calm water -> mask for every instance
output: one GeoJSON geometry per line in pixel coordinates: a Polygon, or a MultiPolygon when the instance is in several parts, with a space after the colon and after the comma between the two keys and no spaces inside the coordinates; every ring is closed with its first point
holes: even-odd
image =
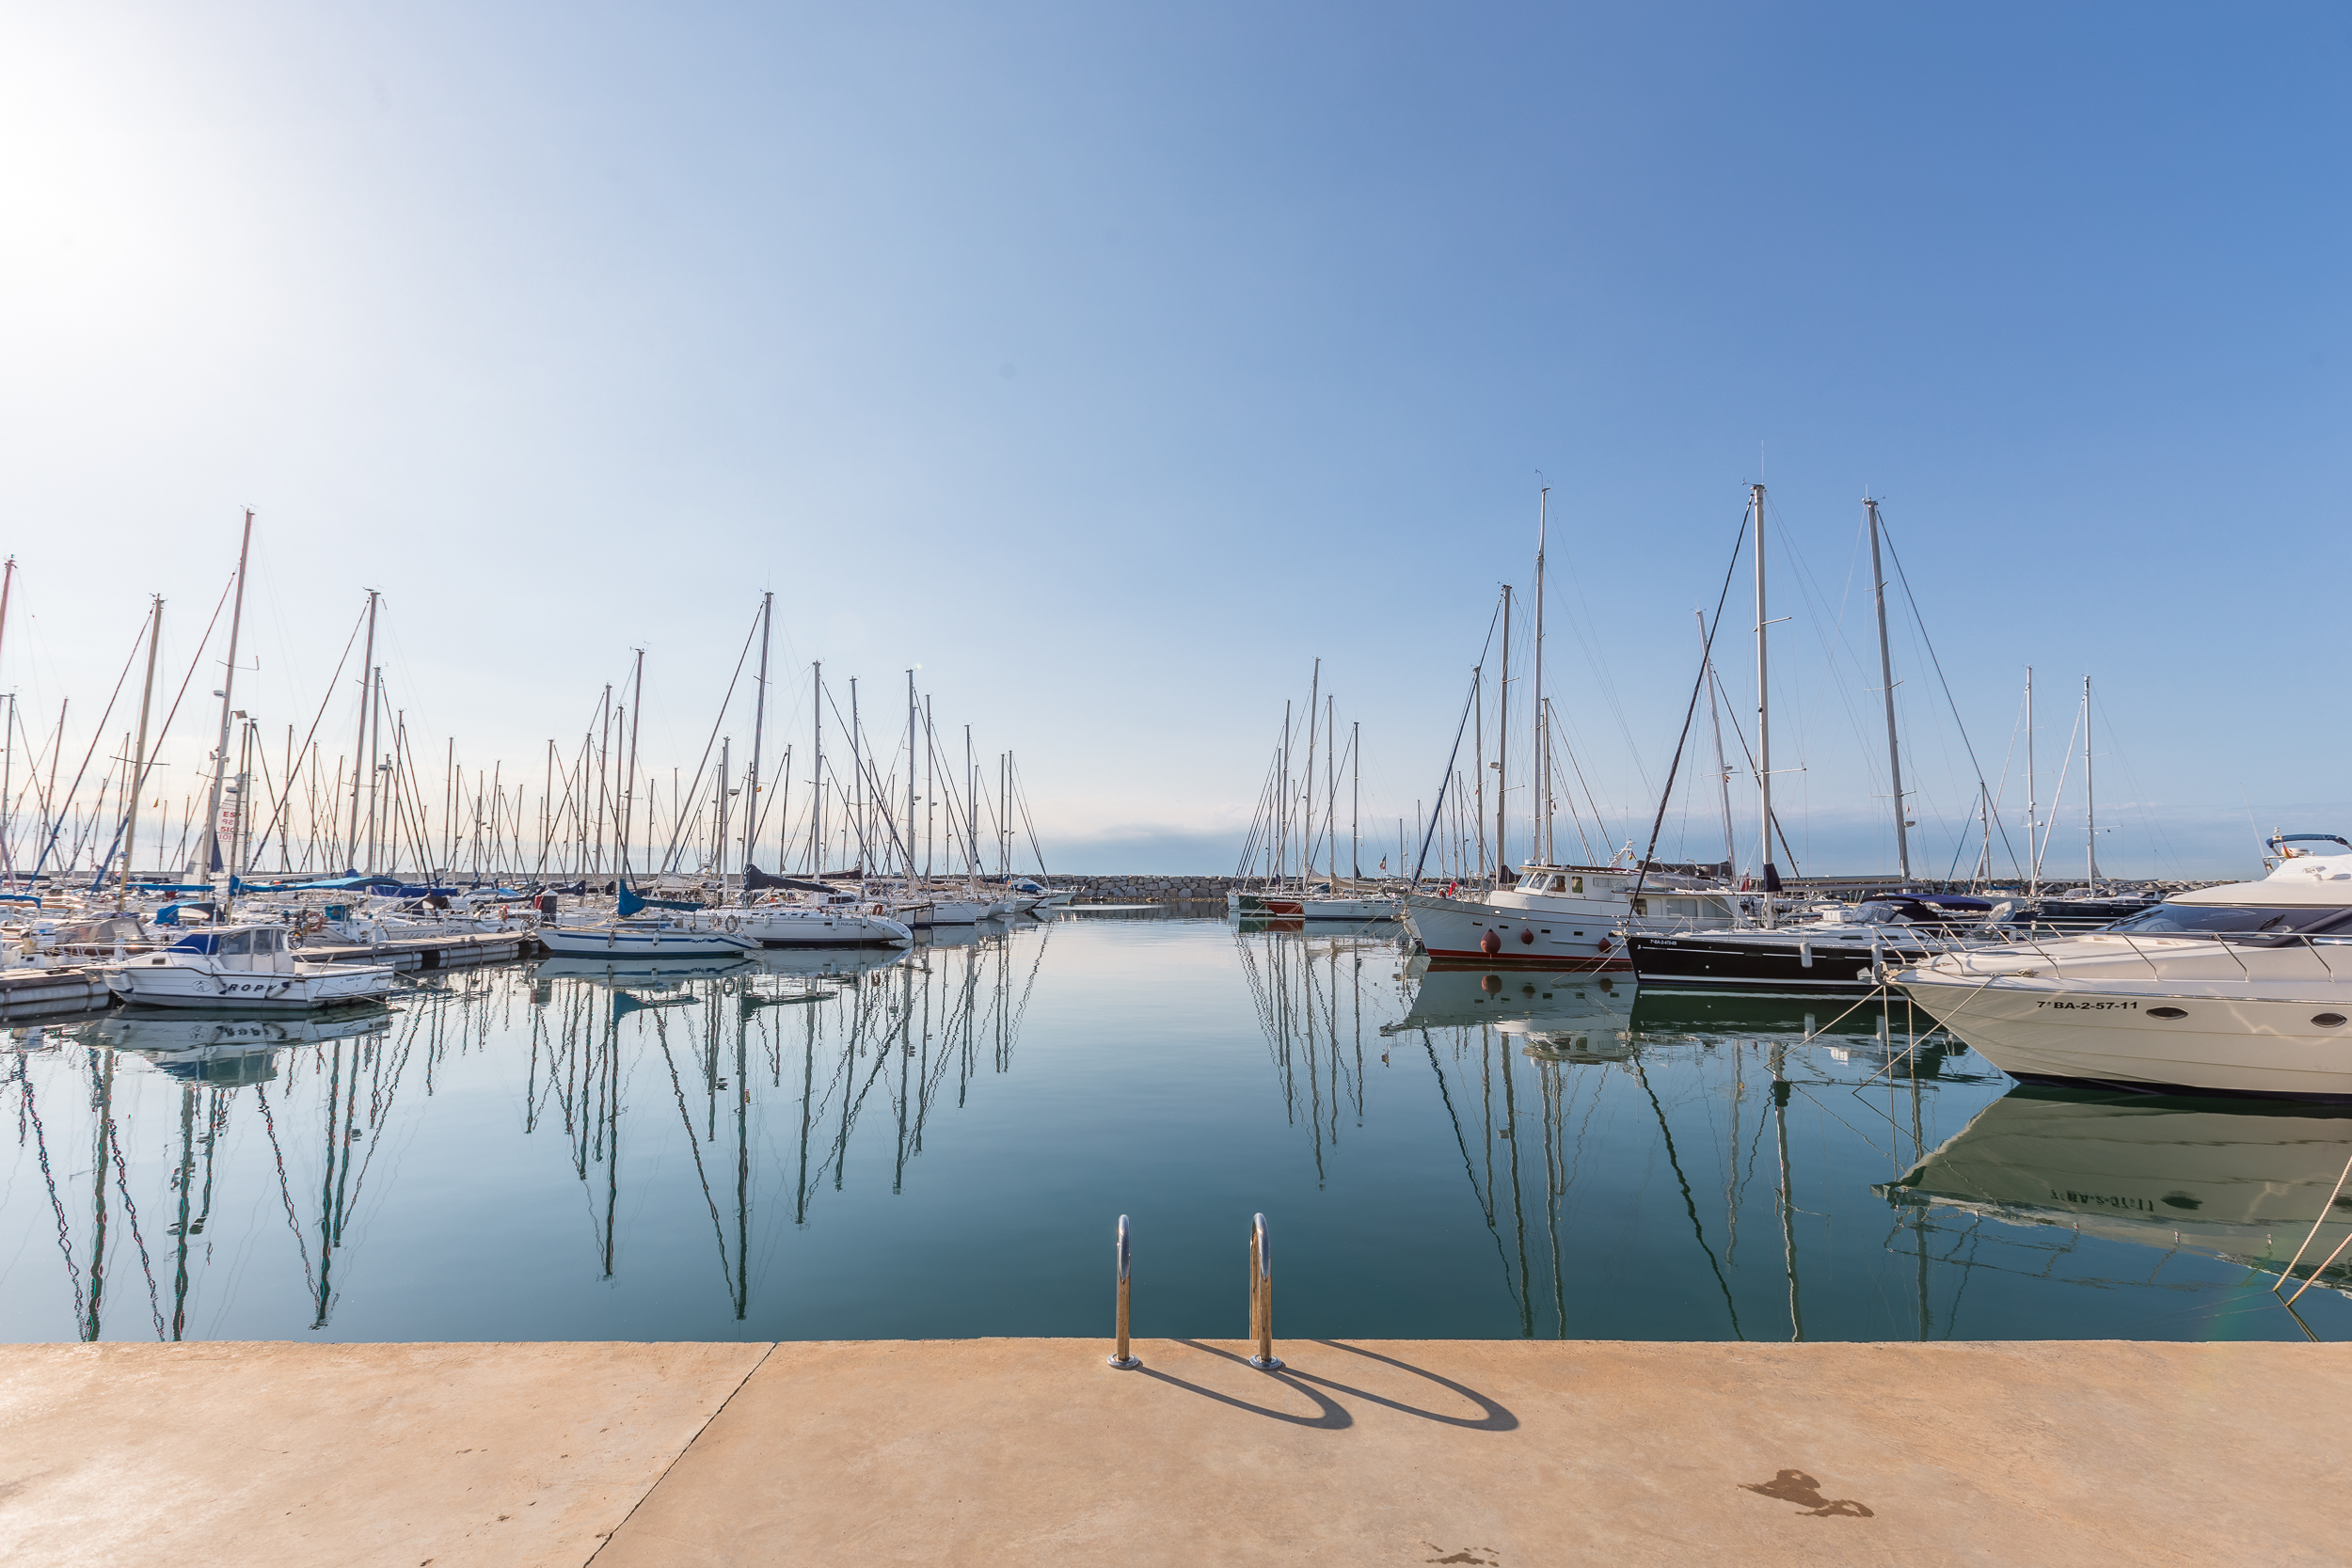
{"type": "Polygon", "coordinates": [[[836,1338],[1106,1334],[1114,1219],[1134,1218],[1137,1334],[1241,1336],[1248,1215],[1264,1211],[1277,1245],[1279,1330],[1289,1335],[1759,1338],[2347,1337],[2352,1276],[2339,1268],[2287,1315],[2268,1288],[2352,1156],[2352,1118],[2299,1111],[2021,1090],[1954,1043],[1929,1034],[1910,1054],[1901,1012],[1632,995],[1631,987],[1535,974],[1418,974],[1385,935],[1242,931],[1224,920],[1086,915],[902,955],[794,958],[630,979],[555,963],[458,974],[405,994],[389,1015],[331,1024],[114,1018],[0,1035],[0,1106],[15,1134],[0,1170],[0,1338],[396,1339],[836,1338]]]}

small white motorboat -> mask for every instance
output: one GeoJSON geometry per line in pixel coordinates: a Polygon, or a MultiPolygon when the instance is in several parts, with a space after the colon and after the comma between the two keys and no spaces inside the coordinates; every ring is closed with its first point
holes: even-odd
{"type": "Polygon", "coordinates": [[[98,967],[113,993],[126,1002],[148,1006],[273,1012],[296,1012],[384,999],[394,989],[395,972],[391,967],[343,962],[307,962],[295,958],[289,927],[278,923],[243,923],[192,932],[166,949],[98,967]]]}

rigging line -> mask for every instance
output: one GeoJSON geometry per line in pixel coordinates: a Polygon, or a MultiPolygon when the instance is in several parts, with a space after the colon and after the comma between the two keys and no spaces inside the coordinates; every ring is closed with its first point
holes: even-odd
{"type": "MultiPolygon", "coordinates": [[[[759,618],[755,615],[742,649],[697,768],[688,791],[688,799],[698,799],[701,783],[729,709],[752,644],[757,634],[759,618]]],[[[663,873],[675,871],[679,842],[685,829],[675,818],[676,809],[674,800],[674,821],[672,837],[665,850],[663,873]]]]}
{"type": "MultiPolygon", "coordinates": [[[[350,637],[347,642],[310,726],[296,755],[305,755],[313,742],[326,707],[331,702],[352,649],[356,645],[366,617],[364,608],[356,621],[350,637]]],[[[268,843],[271,833],[277,829],[279,817],[285,815],[290,801],[290,798],[280,800],[278,807],[256,842],[250,853],[253,858],[258,858],[268,843]]],[[[175,698],[172,713],[176,713],[179,700],[175,698]]],[[[183,680],[181,694],[184,694],[187,683],[183,680]]],[[[208,641],[212,627],[208,626],[206,636],[208,641]]],[[[169,718],[167,714],[165,728],[168,731],[169,718]]],[[[156,747],[160,751],[161,741],[160,736],[156,747]]],[[[201,647],[199,643],[199,655],[200,658],[201,647]]],[[[191,675],[195,667],[192,663],[191,675]]],[[[216,608],[215,620],[218,612],[216,608]]]]}
{"type": "MultiPolygon", "coordinates": [[[[1749,513],[1744,507],[1715,614],[1710,621],[1703,645],[1701,666],[1686,711],[1686,717],[1660,798],[1649,843],[1637,872],[1637,879],[1630,895],[1637,898],[1642,895],[1650,861],[1654,859],[1657,844],[1695,715],[1696,702],[1711,673],[1711,647],[1737,568],[1740,546],[1744,541],[1749,513]]],[[[1791,854],[1792,872],[1796,862],[1791,854]]]]}
{"type": "Polygon", "coordinates": [[[1697,1239],[1722,1291],[1735,1336],[1744,1341],[1745,1336],[1739,1323],[1735,1302],[1713,1249],[1705,1240],[1703,1224],[1697,1212],[1693,1194],[1680,1165],[1664,1112],[1654,1088],[1648,1084],[1640,1054],[1637,1051],[1631,1059],[1635,1076],[1653,1105],[1669,1162],[1677,1177],[1697,1239]]]}
{"type": "Polygon", "coordinates": [[[1885,539],[1889,557],[1893,562],[1907,602],[1911,607],[1914,623],[1927,650],[1966,752],[1978,783],[1984,784],[1983,771],[1940,662],[1932,639],[1927,629],[1894,543],[1891,530],[1886,527],[1882,514],[1881,524],[1882,537],[1885,539]]]}
{"type": "MultiPolygon", "coordinates": [[[[112,710],[147,636],[149,623],[143,622],[141,633],[134,639],[134,644],[112,695],[94,730],[91,742],[73,779],[61,799],[70,803],[77,794],[96,748],[104,737],[112,710]]],[[[31,873],[37,877],[62,831],[65,814],[62,810],[56,814],[49,837],[31,873]]]]}

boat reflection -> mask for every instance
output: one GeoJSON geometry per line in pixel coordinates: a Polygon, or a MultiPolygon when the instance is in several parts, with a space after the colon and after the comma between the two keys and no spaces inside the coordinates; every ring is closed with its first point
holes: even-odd
{"type": "Polygon", "coordinates": [[[1256,1012],[1282,1093],[1287,1121],[1307,1131],[1319,1185],[1327,1179],[1326,1157],[1341,1142],[1343,1111],[1354,1127],[1362,1126],[1366,983],[1393,971],[1394,927],[1368,923],[1331,927],[1321,922],[1311,936],[1303,933],[1303,922],[1237,922],[1236,944],[1256,1012]]]}
{"type": "MultiPolygon", "coordinates": [[[[2352,1194],[2335,1195],[2336,1185],[2352,1159],[2352,1113],[2334,1107],[2137,1095],[2022,1085],[1980,1111],[1964,1128],[1898,1180],[1871,1189],[1899,1208],[1941,1207],[2020,1225],[2053,1226],[2145,1246],[2200,1251],[2266,1273],[2278,1274],[2310,1237],[2301,1276],[2352,1235],[2352,1194]]],[[[2319,1282],[2352,1294],[2352,1262],[2339,1258],[2319,1282]]]]}
{"type": "MultiPolygon", "coordinates": [[[[509,1085],[525,1142],[519,1151],[483,1151],[485,1172],[560,1153],[594,1213],[594,1273],[612,1279],[625,1270],[628,1213],[646,1202],[702,1210],[736,1316],[748,1312],[755,1193],[774,1194],[776,1160],[785,1151],[784,1198],[793,1225],[809,1224],[828,1189],[838,1192],[859,1167],[888,1166],[894,1191],[921,1154],[941,1113],[964,1102],[977,1081],[1009,1070],[1050,927],[1029,926],[1015,943],[1001,927],[909,950],[765,950],[740,958],[608,963],[578,959],[426,974],[393,1009],[260,1019],[120,1013],[0,1035],[20,1134],[47,1185],[60,1259],[81,1338],[122,1338],[118,1321],[144,1284],[152,1333],[167,1340],[186,1335],[191,1305],[202,1297],[212,1246],[202,1239],[218,1204],[241,1214],[283,1212],[278,1225],[255,1230],[262,1262],[306,1297],[302,1316],[315,1331],[336,1314],[345,1278],[344,1249],[367,1233],[370,1212],[416,1203],[393,1186],[417,1117],[434,1113],[437,1079],[460,1071],[477,1097],[485,1085],[509,1085]],[[174,1134],[156,1125],[159,1112],[176,1120],[174,1134]]],[[[222,1253],[224,1266],[252,1274],[251,1243],[222,1253]]]]}

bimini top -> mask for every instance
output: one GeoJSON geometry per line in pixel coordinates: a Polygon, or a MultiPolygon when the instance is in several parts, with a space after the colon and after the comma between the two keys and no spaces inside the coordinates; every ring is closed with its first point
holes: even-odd
{"type": "Polygon", "coordinates": [[[2261,880],[2220,885],[2170,895],[2165,902],[2175,904],[2257,907],[2313,906],[2352,907],[2352,844],[2335,835],[2295,834],[2270,841],[2285,857],[2272,873],[2261,880]],[[2304,842],[2333,847],[2336,852],[2297,852],[2292,846],[2304,842]]]}

